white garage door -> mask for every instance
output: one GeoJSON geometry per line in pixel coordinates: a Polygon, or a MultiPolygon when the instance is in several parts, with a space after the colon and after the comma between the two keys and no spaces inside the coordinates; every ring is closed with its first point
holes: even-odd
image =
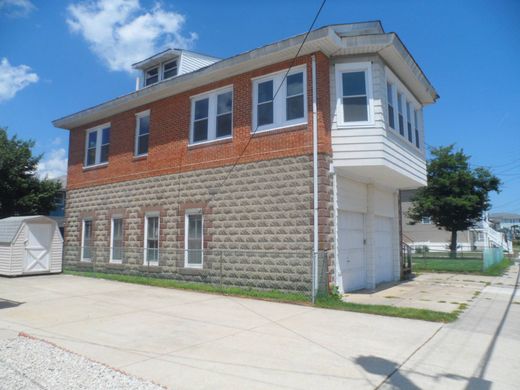
{"type": "Polygon", "coordinates": [[[365,243],[364,228],[364,214],[339,210],[338,217],[338,260],[344,292],[358,290],[366,287],[365,243]]]}
{"type": "Polygon", "coordinates": [[[379,283],[393,280],[393,249],[392,240],[393,220],[392,218],[376,216],[375,221],[375,279],[376,284],[379,283]]]}

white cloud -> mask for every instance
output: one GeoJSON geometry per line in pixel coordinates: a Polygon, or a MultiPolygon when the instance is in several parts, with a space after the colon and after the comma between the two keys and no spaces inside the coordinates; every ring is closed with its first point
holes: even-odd
{"type": "Polygon", "coordinates": [[[59,137],[55,137],[52,141],[52,145],[61,145],[63,141],[62,138],[58,136],[59,137]]]}
{"type": "Polygon", "coordinates": [[[0,62],[0,102],[8,100],[14,97],[16,93],[27,86],[32,83],[36,83],[39,79],[36,73],[31,72],[31,68],[25,65],[11,66],[7,58],[3,58],[0,62]]]}
{"type": "Polygon", "coordinates": [[[171,11],[167,11],[158,3],[150,10],[143,8],[138,0],[91,0],[69,5],[67,22],[73,32],[79,33],[89,44],[90,48],[111,70],[132,72],[131,64],[144,59],[168,47],[185,48],[189,47],[198,36],[194,33],[184,35],[181,30],[185,21],[184,15],[171,11]]]}
{"type": "Polygon", "coordinates": [[[50,153],[48,158],[43,158],[38,165],[37,169],[38,175],[42,178],[48,177],[46,178],[53,179],[65,175],[67,171],[67,164],[68,162],[66,150],[63,147],[58,149],[52,149],[50,153]]]}
{"type": "Polygon", "coordinates": [[[6,15],[10,17],[23,17],[28,16],[31,12],[35,10],[36,8],[33,3],[29,0],[0,0],[0,13],[4,13],[6,15]]]}

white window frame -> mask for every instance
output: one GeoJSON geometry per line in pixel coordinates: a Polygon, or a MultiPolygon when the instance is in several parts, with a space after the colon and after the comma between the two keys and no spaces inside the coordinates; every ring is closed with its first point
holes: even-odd
{"type": "Polygon", "coordinates": [[[90,221],[91,225],[91,232],[90,230],[91,236],[91,244],[90,246],[92,251],[92,247],[93,219],[91,218],[83,218],[81,224],[81,236],[80,261],[85,262],[91,262],[92,260],[92,253],[91,251],[90,254],[91,257],[84,257],[85,235],[85,223],[90,221]]]}
{"type": "Polygon", "coordinates": [[[158,266],[160,259],[160,226],[161,218],[159,212],[147,212],[144,217],[144,242],[143,249],[144,247],[143,258],[143,264],[146,266],[158,266]],[[148,223],[148,219],[152,217],[158,217],[158,225],[157,229],[158,235],[158,252],[157,261],[148,261],[148,223]]]}
{"type": "Polygon", "coordinates": [[[150,109],[143,111],[135,114],[136,122],[135,130],[134,151],[134,157],[144,157],[148,155],[149,148],[150,144],[150,135],[151,131],[150,130],[151,124],[150,109]],[[139,138],[140,122],[140,118],[148,116],[149,118],[148,140],[148,147],[147,152],[142,154],[138,154],[138,144],[139,138]]]}
{"type": "Polygon", "coordinates": [[[220,88],[200,94],[191,96],[190,98],[191,102],[190,125],[189,146],[194,145],[205,144],[233,138],[234,128],[234,117],[233,113],[234,109],[234,92],[232,84],[224,87],[220,88]],[[230,92],[231,92],[232,96],[231,119],[231,134],[226,136],[216,138],[217,126],[217,109],[218,95],[219,95],[230,92]],[[194,132],[195,110],[195,102],[208,98],[208,136],[207,140],[201,141],[193,141],[194,132]]]}
{"type": "Polygon", "coordinates": [[[253,95],[252,118],[252,122],[251,133],[258,133],[286,128],[301,125],[306,125],[308,121],[307,92],[307,69],[306,65],[294,66],[287,74],[287,69],[258,77],[252,78],[252,91],[253,95]],[[303,118],[298,118],[291,120],[286,120],[287,83],[287,79],[285,75],[290,76],[298,73],[303,73],[303,118]],[[258,101],[258,84],[273,80],[273,123],[260,126],[257,127],[257,121],[258,115],[257,111],[258,101]],[[274,96],[279,87],[282,82],[283,82],[277,95],[274,96]]]}
{"type": "MultiPolygon", "coordinates": [[[[398,91],[402,95],[404,102],[403,118],[404,120],[404,138],[408,141],[407,132],[407,124],[406,101],[410,102],[410,117],[411,115],[410,121],[412,125],[412,132],[414,142],[415,140],[415,128],[418,128],[420,145],[418,148],[415,143],[413,143],[417,149],[422,150],[422,141],[424,138],[424,133],[420,117],[422,114],[422,106],[412,93],[409,90],[391,70],[387,67],[385,67],[385,74],[386,82],[391,84],[394,86],[393,91],[393,100],[397,103],[397,95],[398,91]],[[417,111],[417,118],[419,123],[415,124],[414,111],[417,111]]],[[[399,135],[398,108],[394,107],[394,122],[396,126],[395,132],[399,135]]],[[[386,128],[391,130],[392,129],[387,122],[386,124],[386,128]]],[[[386,109],[388,114],[388,109],[386,109]]]]}
{"type": "MultiPolygon", "coordinates": [[[[111,122],[105,123],[86,130],[85,135],[84,160],[83,168],[89,168],[106,165],[108,164],[108,158],[106,162],[100,162],[101,156],[102,137],[103,133],[103,129],[109,128],[110,134],[111,132],[111,122]],[[96,139],[96,150],[94,164],[87,165],[88,155],[88,145],[89,135],[94,132],[98,133],[97,134],[96,139]]],[[[110,139],[109,141],[109,155],[110,153],[110,139]]],[[[111,133],[110,137],[111,138],[111,133]]]]}
{"type": "Polygon", "coordinates": [[[414,144],[414,128],[413,117],[412,113],[414,110],[413,103],[412,103],[407,99],[405,99],[406,126],[405,125],[406,133],[406,139],[412,144],[414,144]],[[408,124],[410,125],[410,129],[408,129],[408,124]]]}
{"type": "Polygon", "coordinates": [[[192,268],[201,269],[203,268],[204,260],[204,215],[201,209],[189,209],[185,211],[185,240],[184,244],[185,252],[185,259],[184,264],[185,268],[192,268]],[[189,246],[188,248],[189,230],[189,217],[193,215],[201,215],[201,264],[190,264],[188,261],[188,254],[189,246]]]}
{"type": "Polygon", "coordinates": [[[173,58],[175,59],[167,60],[161,64],[161,76],[158,81],[170,79],[175,77],[179,75],[179,58],[173,58]],[[166,78],[165,76],[166,68],[165,70],[165,66],[173,62],[176,62],[176,74],[173,76],[166,78]]]}
{"type": "Polygon", "coordinates": [[[162,67],[159,63],[159,65],[152,66],[148,68],[143,71],[143,83],[144,87],[146,87],[157,84],[158,83],[161,81],[161,73],[162,67]],[[148,79],[147,75],[149,71],[153,70],[156,69],[157,69],[157,81],[153,83],[149,84],[147,84],[147,79],[148,79]]]}
{"type": "Polygon", "coordinates": [[[124,221],[122,215],[113,215],[111,216],[110,227],[110,249],[109,262],[112,263],[117,264],[121,264],[123,260],[123,258],[119,259],[115,259],[113,258],[114,238],[114,220],[121,220],[122,222],[122,227],[123,239],[124,237],[124,221]]]}
{"type": "Polygon", "coordinates": [[[356,63],[343,63],[335,65],[335,77],[336,99],[336,120],[338,128],[369,127],[374,126],[374,106],[373,97],[372,66],[371,62],[358,62],[356,63]],[[361,71],[365,72],[365,85],[367,97],[367,121],[345,122],[344,120],[343,105],[343,94],[342,73],[359,72],[361,71]]]}

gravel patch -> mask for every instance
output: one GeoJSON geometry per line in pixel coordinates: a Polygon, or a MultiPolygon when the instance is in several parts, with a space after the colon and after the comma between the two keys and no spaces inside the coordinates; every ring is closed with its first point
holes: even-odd
{"type": "Polygon", "coordinates": [[[13,339],[0,341],[0,390],[64,389],[132,389],[155,390],[163,388],[150,382],[130,376],[99,363],[94,362],[84,357],[64,350],[45,342],[26,337],[20,336],[13,339]]]}

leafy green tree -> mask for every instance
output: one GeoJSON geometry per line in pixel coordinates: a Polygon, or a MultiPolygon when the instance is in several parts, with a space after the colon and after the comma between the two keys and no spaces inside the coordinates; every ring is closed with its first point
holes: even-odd
{"type": "Polygon", "coordinates": [[[41,214],[45,215],[55,207],[56,194],[61,189],[61,185],[57,180],[39,179],[36,173],[37,165],[43,155],[33,156],[31,150],[34,146],[34,141],[30,140],[26,141],[18,139],[15,134],[12,138],[8,137],[6,129],[0,127],[0,218],[16,215],[28,215],[41,214]]]}
{"type": "Polygon", "coordinates": [[[427,170],[428,185],[418,190],[413,200],[412,206],[409,210],[408,215],[414,225],[424,217],[431,217],[432,222],[438,227],[451,232],[450,251],[450,257],[456,257],[457,243],[457,232],[466,230],[474,225],[482,218],[482,214],[491,207],[489,196],[490,191],[499,192],[501,181],[488,170],[482,167],[471,169],[469,162],[470,157],[461,150],[454,151],[454,145],[444,147],[434,148],[431,151],[432,158],[428,161],[427,170]]]}

